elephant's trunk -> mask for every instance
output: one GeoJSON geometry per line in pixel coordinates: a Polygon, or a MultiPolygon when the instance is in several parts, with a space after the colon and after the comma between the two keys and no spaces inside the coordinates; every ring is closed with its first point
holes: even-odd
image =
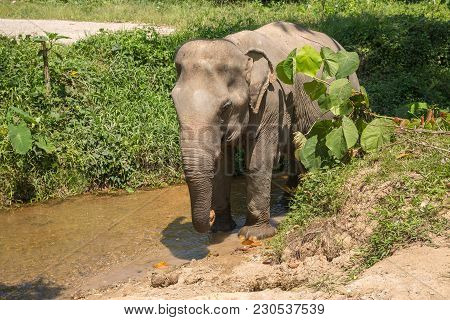
{"type": "Polygon", "coordinates": [[[199,232],[203,233],[208,232],[214,220],[214,211],[211,210],[212,204],[212,196],[214,172],[214,153],[210,152],[205,148],[201,148],[197,146],[193,146],[186,142],[182,142],[182,153],[185,175],[189,190],[191,202],[191,210],[193,226],[199,232]]]}

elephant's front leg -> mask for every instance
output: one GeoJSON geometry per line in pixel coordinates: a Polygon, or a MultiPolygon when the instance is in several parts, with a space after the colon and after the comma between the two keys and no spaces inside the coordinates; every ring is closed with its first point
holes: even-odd
{"type": "Polygon", "coordinates": [[[247,158],[247,191],[248,213],[245,225],[239,232],[239,237],[252,240],[261,239],[271,237],[276,234],[276,230],[270,223],[270,206],[271,186],[272,172],[274,161],[276,155],[277,141],[277,137],[275,133],[261,134],[250,147],[247,158]]]}
{"type": "Polygon", "coordinates": [[[226,147],[218,161],[214,179],[212,206],[215,212],[215,219],[211,231],[216,232],[220,231],[225,232],[232,231],[236,226],[236,224],[232,218],[230,204],[230,195],[231,183],[233,172],[233,149],[230,147],[226,147]]]}

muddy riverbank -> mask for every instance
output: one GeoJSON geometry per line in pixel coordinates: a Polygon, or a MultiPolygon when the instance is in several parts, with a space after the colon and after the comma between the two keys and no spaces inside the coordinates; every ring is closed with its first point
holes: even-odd
{"type": "MultiPolygon", "coordinates": [[[[345,254],[330,261],[321,254],[313,255],[301,261],[274,262],[267,254],[266,242],[254,244],[240,243],[236,232],[201,236],[192,229],[188,191],[184,184],[167,188],[119,195],[87,195],[9,210],[0,211],[0,299],[450,299],[450,236],[436,237],[428,244],[414,244],[396,252],[393,256],[379,262],[354,279],[349,279],[343,267],[352,256],[345,254]]],[[[245,181],[241,178],[235,178],[232,190],[232,212],[239,225],[243,224],[245,217],[245,181]]],[[[275,181],[272,191],[273,223],[278,224],[286,210],[283,199],[282,181],[275,181]]]]}
{"type": "MultiPolygon", "coordinates": [[[[0,295],[4,298],[69,298],[77,293],[109,286],[122,281],[136,278],[152,269],[154,264],[163,261],[173,267],[195,259],[201,259],[207,257],[211,250],[222,251],[240,245],[236,233],[229,234],[209,235],[196,233],[191,225],[189,195],[185,184],[171,187],[122,195],[87,195],[41,204],[26,206],[16,209],[0,211],[0,295]]],[[[241,226],[244,222],[246,209],[245,202],[245,182],[243,178],[236,178],[233,183],[232,200],[232,209],[236,220],[241,226]]],[[[274,215],[279,215],[286,210],[277,204],[284,194],[280,188],[274,187],[272,196],[274,215]]]]}

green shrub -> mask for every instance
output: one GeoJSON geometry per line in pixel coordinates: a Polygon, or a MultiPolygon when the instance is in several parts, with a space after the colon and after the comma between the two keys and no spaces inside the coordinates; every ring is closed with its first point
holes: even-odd
{"type": "Polygon", "coordinates": [[[176,37],[163,37],[143,31],[110,34],[106,33],[78,42],[74,46],[53,48],[62,58],[50,53],[50,70],[52,77],[52,92],[48,98],[45,94],[40,57],[37,56],[38,45],[27,39],[17,41],[6,38],[0,38],[0,109],[1,136],[0,149],[0,175],[2,180],[0,192],[6,200],[37,200],[60,194],[75,193],[88,189],[110,187],[119,188],[146,185],[156,186],[180,180],[180,161],[178,143],[178,129],[175,111],[171,103],[168,93],[175,79],[175,73],[172,67],[172,55],[180,40],[176,37]],[[46,136],[58,149],[52,154],[48,154],[35,147],[24,156],[13,152],[6,135],[6,116],[10,107],[18,107],[40,121],[32,128],[32,132],[46,136]]]}
{"type": "MultiPolygon", "coordinates": [[[[366,190],[379,190],[389,185],[393,188],[385,195],[379,198],[371,207],[359,208],[360,212],[350,212],[353,216],[364,215],[377,222],[367,241],[357,248],[352,273],[361,271],[395,252],[395,250],[415,241],[429,241],[432,235],[442,235],[449,227],[449,220],[442,216],[446,213],[446,197],[450,166],[447,148],[450,142],[450,135],[419,134],[410,132],[397,134],[395,143],[378,153],[368,155],[363,159],[354,158],[349,165],[342,165],[326,170],[322,169],[310,172],[303,177],[291,201],[289,213],[278,228],[280,232],[270,241],[275,254],[280,257],[286,244],[286,234],[293,229],[299,236],[317,229],[315,222],[322,220],[322,225],[326,228],[326,220],[331,221],[344,214],[345,203],[355,203],[354,195],[357,191],[350,191],[345,187],[361,181],[366,190]]],[[[371,199],[372,193],[366,191],[364,198],[371,199]]],[[[324,228],[323,233],[328,232],[324,228]]]]}

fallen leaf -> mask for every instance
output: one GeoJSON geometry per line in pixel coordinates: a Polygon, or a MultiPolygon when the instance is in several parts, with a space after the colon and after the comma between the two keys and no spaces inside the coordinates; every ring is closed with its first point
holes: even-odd
{"type": "Polygon", "coordinates": [[[262,243],[258,241],[253,241],[253,243],[249,245],[252,247],[257,247],[262,245],[262,243]]]}
{"type": "Polygon", "coordinates": [[[252,245],[253,243],[253,241],[248,239],[245,240],[240,243],[243,245],[252,245]]]}
{"type": "Polygon", "coordinates": [[[400,159],[411,155],[411,153],[401,153],[395,157],[397,158],[395,159],[400,159]]]}
{"type": "Polygon", "coordinates": [[[405,119],[403,119],[400,123],[400,127],[405,128],[403,127],[407,127],[407,126],[410,122],[409,120],[405,119]]]}
{"type": "Polygon", "coordinates": [[[161,269],[169,267],[168,263],[164,261],[162,261],[153,265],[153,268],[157,269],[161,269]]]}

